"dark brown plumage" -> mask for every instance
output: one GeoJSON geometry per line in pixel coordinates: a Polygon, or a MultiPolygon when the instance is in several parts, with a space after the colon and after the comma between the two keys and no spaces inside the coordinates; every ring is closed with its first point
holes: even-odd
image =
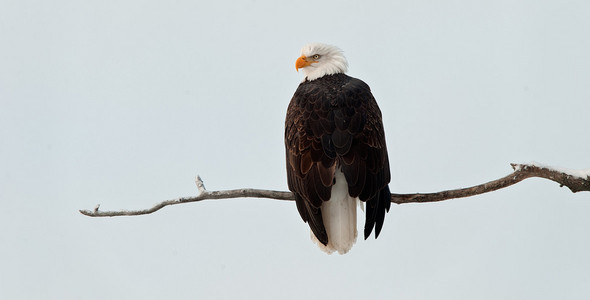
{"type": "Polygon", "coordinates": [[[348,184],[348,192],[351,197],[357,197],[366,202],[366,219],[364,234],[366,240],[375,226],[375,238],[379,235],[383,225],[385,214],[389,209],[391,204],[388,184],[390,180],[390,172],[381,113],[368,85],[360,80],[340,73],[321,77],[311,81],[306,80],[300,84],[289,104],[285,124],[285,138],[288,184],[290,190],[295,194],[297,207],[302,219],[308,223],[315,236],[325,246],[328,242],[328,237],[322,218],[321,204],[330,199],[335,171],[340,167],[348,184]]]}

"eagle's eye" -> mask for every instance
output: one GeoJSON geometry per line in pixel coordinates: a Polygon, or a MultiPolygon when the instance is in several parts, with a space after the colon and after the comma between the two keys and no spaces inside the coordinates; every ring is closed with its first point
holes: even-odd
{"type": "Polygon", "coordinates": [[[315,60],[318,60],[320,57],[320,55],[318,54],[316,54],[311,57],[315,60]]]}

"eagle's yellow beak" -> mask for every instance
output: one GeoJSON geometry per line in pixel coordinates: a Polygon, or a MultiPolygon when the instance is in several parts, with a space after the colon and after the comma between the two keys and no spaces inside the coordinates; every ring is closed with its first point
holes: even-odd
{"type": "Polygon", "coordinates": [[[317,61],[311,60],[309,60],[306,56],[302,55],[296,60],[296,64],[295,64],[297,72],[300,68],[302,68],[307,67],[313,63],[317,63],[317,61]]]}

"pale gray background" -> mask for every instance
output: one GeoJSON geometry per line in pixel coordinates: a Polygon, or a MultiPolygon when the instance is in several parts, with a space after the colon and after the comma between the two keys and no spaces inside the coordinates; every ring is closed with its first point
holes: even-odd
{"type": "Polygon", "coordinates": [[[246,187],[286,190],[282,125],[287,105],[303,74],[295,73],[294,62],[303,43],[321,41],[341,46],[350,62],[350,74],[370,84],[383,112],[392,170],[392,192],[427,192],[478,184],[510,173],[509,163],[534,161],[570,168],[590,168],[590,1],[383,1],[379,2],[247,1],[44,1],[2,0],[0,7],[0,299],[286,299],[319,298],[472,299],[581,299],[590,296],[590,194],[573,194],[553,182],[533,178],[515,186],[486,195],[431,204],[392,206],[379,240],[359,241],[348,255],[327,255],[316,249],[292,202],[252,199],[212,201],[169,207],[149,216],[93,219],[76,212],[100,204],[103,210],[146,208],[159,201],[197,193],[192,178],[199,173],[210,190],[246,187]]]}

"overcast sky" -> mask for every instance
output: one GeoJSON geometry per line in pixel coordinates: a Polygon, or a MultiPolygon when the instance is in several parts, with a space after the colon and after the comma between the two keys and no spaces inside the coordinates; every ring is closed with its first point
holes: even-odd
{"type": "Polygon", "coordinates": [[[531,178],[514,186],[484,195],[429,204],[392,205],[379,239],[359,240],[347,255],[325,255],[310,241],[308,225],[303,223],[293,202],[258,199],[215,200],[168,207],[151,215],[137,217],[89,218],[77,212],[100,204],[103,210],[146,208],[160,201],[198,193],[192,178],[200,173],[209,191],[247,187],[287,191],[283,141],[284,117],[288,103],[303,75],[295,72],[294,63],[304,43],[321,41],[341,47],[350,62],[350,75],[368,82],[382,110],[392,172],[392,192],[431,192],[483,183],[511,173],[510,162],[538,162],[568,168],[590,169],[590,1],[339,1],[323,2],[235,1],[50,1],[2,0],[0,12],[0,299],[325,299],[366,297],[400,299],[581,299],[590,297],[590,193],[573,194],[552,181],[531,178]]]}

